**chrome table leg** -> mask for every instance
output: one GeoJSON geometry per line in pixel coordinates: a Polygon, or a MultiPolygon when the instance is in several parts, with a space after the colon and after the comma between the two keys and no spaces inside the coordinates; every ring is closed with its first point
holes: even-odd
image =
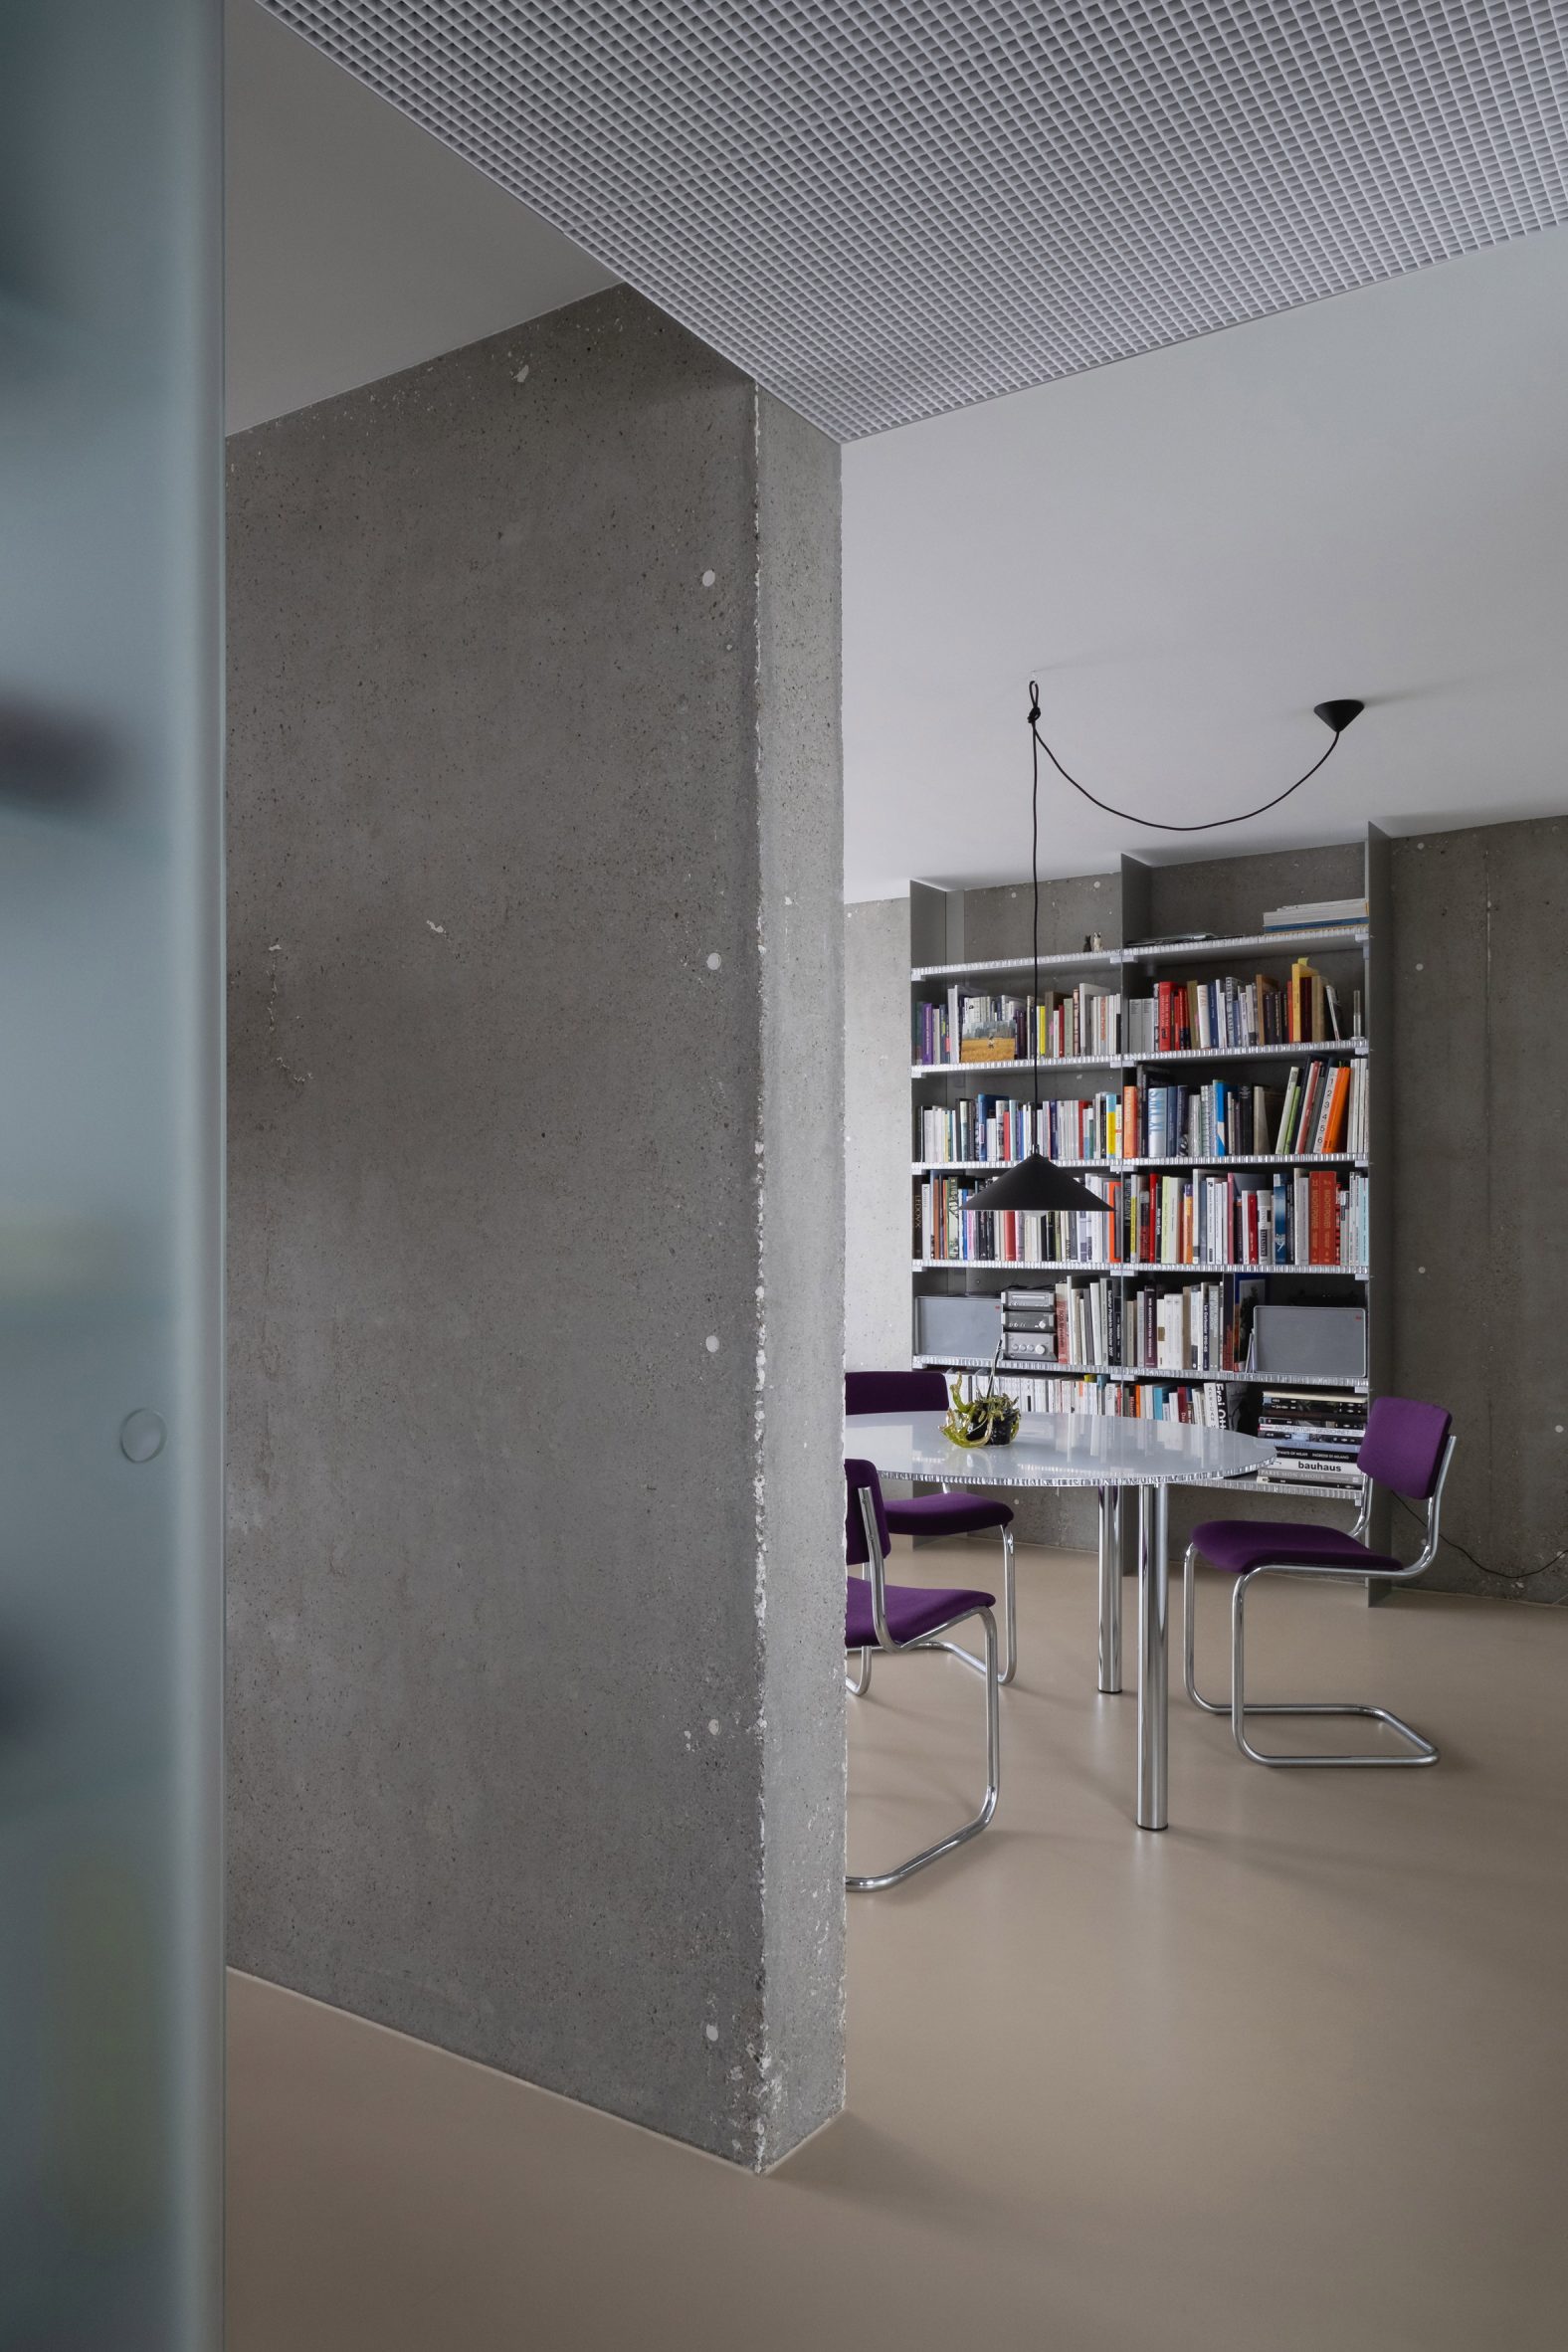
{"type": "Polygon", "coordinates": [[[1098,1690],[1109,1695],[1121,1692],[1121,1585],[1120,1562],[1121,1489],[1113,1487],[1098,1488],[1098,1690]]]}
{"type": "Polygon", "coordinates": [[[1168,1733],[1168,1489],[1163,1483],[1138,1487],[1139,1642],[1137,1825],[1145,1830],[1163,1830],[1167,1825],[1168,1733]]]}

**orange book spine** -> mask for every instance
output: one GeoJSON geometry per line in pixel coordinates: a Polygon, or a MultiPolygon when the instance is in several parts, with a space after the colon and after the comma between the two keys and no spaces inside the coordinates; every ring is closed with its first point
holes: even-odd
{"type": "Polygon", "coordinates": [[[1344,1065],[1336,1072],[1324,1135],[1323,1150],[1327,1153],[1337,1153],[1344,1148],[1351,1075],[1349,1065],[1344,1065]]]}

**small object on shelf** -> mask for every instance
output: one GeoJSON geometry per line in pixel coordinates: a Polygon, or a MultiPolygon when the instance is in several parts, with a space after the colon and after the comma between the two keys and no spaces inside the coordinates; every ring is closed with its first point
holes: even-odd
{"type": "Polygon", "coordinates": [[[1215,938],[1216,934],[1202,929],[1192,929],[1172,932],[1148,937],[1130,943],[1131,949],[1158,949],[1207,943],[1215,938]]]}
{"type": "Polygon", "coordinates": [[[1364,896],[1284,905],[1265,912],[1262,919],[1264,930],[1299,930],[1353,925],[1366,922],[1369,917],[1369,900],[1364,896]]]}
{"type": "Polygon", "coordinates": [[[968,1449],[1010,1445],[1017,1436],[1022,1416],[1015,1400],[997,1388],[997,1373],[1001,1350],[999,1345],[984,1392],[966,1403],[961,1396],[962,1382],[952,1382],[950,1410],[942,1425],[942,1433],[955,1445],[968,1449]]]}
{"type": "Polygon", "coordinates": [[[1002,1328],[1001,1304],[995,1296],[954,1296],[937,1294],[919,1296],[916,1301],[916,1339],[919,1354],[938,1357],[946,1352],[958,1357],[988,1359],[994,1354],[1002,1328]]]}

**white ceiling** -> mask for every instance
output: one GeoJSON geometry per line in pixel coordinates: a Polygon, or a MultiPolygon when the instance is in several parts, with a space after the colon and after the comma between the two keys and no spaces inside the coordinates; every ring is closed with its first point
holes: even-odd
{"type": "Polygon", "coordinates": [[[1369,817],[1399,833],[1568,809],[1568,235],[1548,234],[856,444],[845,450],[846,891],[852,899],[898,892],[910,876],[959,882],[1017,878],[1029,863],[1027,680],[1041,680],[1045,737],[1090,789],[1141,814],[1199,820],[1254,805],[1300,774],[1327,742],[1311,704],[1353,694],[1369,704],[1320,776],[1269,818],[1186,842],[1103,817],[1043,770],[1042,871],[1055,874],[1106,870],[1123,850],[1157,861],[1351,837],[1369,817]]]}
{"type": "Polygon", "coordinates": [[[227,366],[229,431],[236,431],[412,365],[591,294],[612,282],[608,274],[518,202],[294,33],[256,0],[226,0],[227,366]]]}
{"type": "Polygon", "coordinates": [[[1568,57],[1562,0],[269,0],[276,11],[825,431],[850,439],[1354,288],[1568,220],[1568,57]]]}

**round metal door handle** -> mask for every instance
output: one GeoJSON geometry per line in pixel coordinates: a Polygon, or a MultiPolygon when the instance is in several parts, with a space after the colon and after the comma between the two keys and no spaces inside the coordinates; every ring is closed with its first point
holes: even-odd
{"type": "Polygon", "coordinates": [[[162,1451],[166,1437],[166,1425],[158,1413],[145,1409],[139,1409],[130,1413],[121,1424],[119,1435],[119,1449],[127,1461],[138,1465],[150,1462],[162,1451]]]}

